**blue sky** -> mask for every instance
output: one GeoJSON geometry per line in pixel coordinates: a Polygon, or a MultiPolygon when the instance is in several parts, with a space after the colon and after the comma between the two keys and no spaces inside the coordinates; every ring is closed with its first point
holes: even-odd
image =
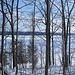
{"type": "MultiPolygon", "coordinates": [[[[19,20],[19,29],[20,31],[31,31],[31,25],[32,25],[32,12],[33,12],[33,8],[34,6],[33,6],[33,3],[31,5],[29,5],[22,8],[22,9],[19,9],[19,18],[24,20],[19,20]],[[26,20],[26,19],[30,19],[30,20],[26,20]]],[[[53,12],[51,13],[54,15],[57,13],[57,16],[55,16],[55,18],[54,18],[54,23],[58,24],[54,27],[61,25],[60,23],[61,22],[61,14],[60,14],[60,11],[59,12],[57,12],[58,10],[55,6],[53,6],[53,12]]],[[[36,22],[36,28],[35,27],[36,31],[39,31],[39,28],[42,30],[45,31],[45,25],[43,23],[40,23],[40,22],[39,23],[38,22],[36,22]],[[38,26],[40,27],[38,28],[38,26]]],[[[41,13],[39,11],[36,6],[35,12],[36,11],[36,13],[35,16],[37,19],[41,19],[42,18],[44,23],[45,22],[43,17],[42,17],[41,13]]],[[[60,7],[61,7],[61,2],[59,0],[55,0],[54,3],[60,8],[60,10],[62,9],[60,7]]],[[[25,4],[22,2],[22,0],[19,0],[20,2],[19,2],[19,8],[22,7],[25,4]]],[[[40,8],[41,11],[43,12],[44,15],[43,9],[42,11],[39,3],[39,0],[37,0],[36,4],[40,8]]],[[[43,8],[45,9],[45,4],[43,4],[44,3],[44,0],[43,1],[41,0],[41,3],[43,5],[43,8]]],[[[30,3],[31,2],[31,0],[27,0],[27,1],[25,0],[26,1],[26,4],[30,3]],[[28,1],[29,1],[29,2],[28,1]]],[[[16,12],[15,10],[17,9],[14,9],[14,15],[16,15],[15,11],[16,12]]],[[[58,30],[59,33],[61,31],[61,28],[58,30]]],[[[75,27],[72,28],[73,29],[73,33],[75,29],[75,27]]],[[[3,19],[0,17],[0,22],[3,19]]],[[[16,1],[15,1],[15,4],[14,7],[16,7],[15,5],[16,5],[16,1]]],[[[72,13],[74,13],[75,10],[75,8],[72,13]]],[[[16,23],[15,23],[15,28],[16,28],[16,23]]],[[[71,0],[71,2],[73,1],[71,0]]],[[[71,4],[70,6],[72,6],[71,4]]],[[[53,17],[51,16],[51,17],[53,17]]],[[[73,23],[74,21],[72,23],[73,23]]],[[[74,17],[75,18],[75,17],[74,17]]],[[[10,26],[10,25],[9,25],[10,26]]]]}

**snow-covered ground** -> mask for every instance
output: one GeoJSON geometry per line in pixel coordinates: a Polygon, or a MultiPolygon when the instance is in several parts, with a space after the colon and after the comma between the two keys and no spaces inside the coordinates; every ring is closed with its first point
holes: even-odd
{"type": "MultiPolygon", "coordinates": [[[[49,74],[50,75],[64,75],[62,74],[63,72],[63,67],[61,65],[62,51],[62,42],[61,37],[54,37],[54,65],[57,65],[55,66],[50,66],[48,70],[49,74]]],[[[38,53],[38,57],[39,59],[35,70],[35,74],[33,75],[44,75],[45,73],[45,53],[46,47],[45,49],[46,43],[46,41],[41,39],[40,40],[38,39],[36,40],[35,38],[35,42],[37,45],[39,50],[38,53]],[[42,45],[42,53],[43,51],[42,58],[42,69],[41,66],[41,52],[40,45],[42,45]]],[[[67,72],[66,70],[67,75],[68,75],[69,72],[70,74],[71,75],[75,75],[75,50],[74,52],[75,48],[75,39],[74,41],[75,38],[71,38],[71,66],[69,66],[67,72]]],[[[27,67],[25,67],[25,64],[23,68],[21,64],[19,64],[18,73],[18,75],[22,75],[20,74],[25,75],[31,75],[32,73],[31,64],[26,64],[27,67]]],[[[8,74],[9,75],[15,75],[15,70],[13,70],[11,66],[11,69],[10,66],[14,65],[12,63],[13,59],[12,61],[12,56],[8,56],[8,59],[7,59],[9,63],[6,67],[5,65],[5,70],[8,74]]],[[[30,40],[25,40],[28,45],[28,41],[30,40]]],[[[1,69],[0,72],[1,74],[1,69]]]]}
{"type": "MultiPolygon", "coordinates": [[[[48,74],[51,75],[63,75],[63,67],[61,66],[50,66],[48,70],[48,74]]],[[[22,69],[22,71],[20,70],[18,71],[18,75],[22,75],[20,74],[25,75],[32,75],[31,72],[32,70],[29,68],[25,69],[22,69]]],[[[45,75],[45,68],[44,67],[42,68],[36,68],[35,71],[34,75],[45,75]]],[[[70,75],[75,75],[75,66],[69,66],[67,70],[66,71],[66,75],[69,75],[70,72],[70,75]]]]}

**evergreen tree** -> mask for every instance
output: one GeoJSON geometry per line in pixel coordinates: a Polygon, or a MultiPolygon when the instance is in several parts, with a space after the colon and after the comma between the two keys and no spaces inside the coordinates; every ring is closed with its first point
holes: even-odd
{"type": "Polygon", "coordinates": [[[23,43],[24,45],[23,41],[19,41],[18,43],[18,47],[17,58],[17,63],[23,64],[21,63],[27,63],[28,59],[27,61],[26,49],[24,49],[24,47],[23,43]]]}
{"type": "MultiPolygon", "coordinates": [[[[32,63],[32,42],[30,41],[28,46],[27,47],[28,60],[29,63],[32,63]]],[[[38,61],[38,53],[37,55],[38,51],[37,53],[38,49],[36,45],[34,45],[34,68],[35,68],[38,61]]]]}

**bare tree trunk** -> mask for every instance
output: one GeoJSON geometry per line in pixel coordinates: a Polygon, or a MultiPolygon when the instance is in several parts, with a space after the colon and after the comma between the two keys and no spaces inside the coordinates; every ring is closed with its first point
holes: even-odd
{"type": "Polygon", "coordinates": [[[2,75],[4,75],[4,64],[3,59],[3,55],[4,43],[4,29],[5,21],[5,17],[3,5],[3,0],[1,0],[1,6],[3,18],[2,29],[2,35],[1,48],[1,61],[2,71],[2,75]]]}
{"type": "Polygon", "coordinates": [[[40,45],[41,52],[40,57],[41,55],[41,75],[42,73],[42,53],[43,55],[42,49],[42,45],[40,45]]]}
{"type": "Polygon", "coordinates": [[[50,13],[52,8],[50,6],[50,0],[49,1],[49,6],[48,4],[49,10],[48,14],[49,20],[49,35],[48,33],[49,37],[49,67],[51,64],[51,39],[50,28],[50,23],[51,25],[50,20],[50,13]]]}
{"type": "MultiPolygon", "coordinates": [[[[51,43],[50,45],[51,41],[51,36],[49,31],[49,67],[51,64],[51,43]]],[[[50,29],[49,28],[49,30],[50,30],[50,29]]]]}
{"type": "Polygon", "coordinates": [[[50,10],[49,12],[50,8],[49,10],[50,7],[49,0],[46,0],[47,9],[47,13],[46,24],[46,60],[45,71],[45,75],[48,75],[48,65],[49,63],[48,64],[49,60],[49,55],[50,43],[50,10]]]}
{"type": "Polygon", "coordinates": [[[19,0],[17,0],[17,5],[16,9],[17,15],[17,30],[16,41],[16,75],[17,75],[18,68],[17,65],[17,57],[18,45],[17,47],[18,41],[18,8],[19,0]]]}
{"type": "Polygon", "coordinates": [[[53,17],[52,20],[52,61],[54,66],[54,45],[53,34],[54,34],[53,31],[53,17]]]}
{"type": "Polygon", "coordinates": [[[63,52],[63,56],[62,54],[63,58],[62,56],[63,60],[63,75],[65,75],[65,61],[64,60],[65,56],[64,58],[65,54],[65,20],[64,11],[63,0],[61,0],[62,10],[62,37],[63,45],[62,43],[63,48],[62,46],[63,52]]]}
{"type": "Polygon", "coordinates": [[[32,75],[34,72],[34,25],[33,27],[32,38],[32,75]]]}
{"type": "Polygon", "coordinates": [[[70,36],[71,27],[69,23],[69,66],[71,64],[70,61],[70,50],[71,38],[71,34],[70,36]]]}
{"type": "Polygon", "coordinates": [[[34,39],[35,27],[35,5],[36,1],[34,0],[34,11],[32,17],[33,15],[32,22],[33,29],[32,34],[32,75],[34,72],[34,39]]]}
{"type": "Polygon", "coordinates": [[[16,67],[15,55],[15,51],[14,40],[14,30],[13,17],[13,8],[14,0],[12,0],[12,4],[11,11],[11,24],[12,36],[12,45],[13,57],[13,68],[16,67]]]}

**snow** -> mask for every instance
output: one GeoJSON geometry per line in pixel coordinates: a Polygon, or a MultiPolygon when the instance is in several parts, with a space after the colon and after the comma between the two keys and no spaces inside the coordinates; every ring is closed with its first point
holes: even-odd
{"type": "MultiPolygon", "coordinates": [[[[45,66],[44,66],[41,68],[39,63],[37,66],[37,68],[35,68],[34,74],[32,74],[32,68],[28,67],[32,64],[30,64],[28,62],[27,67],[26,69],[25,65],[27,64],[23,64],[24,67],[22,67],[22,64],[19,64],[17,65],[21,67],[18,69],[18,74],[17,75],[45,75],[45,66]]],[[[63,75],[63,66],[60,66],[58,65],[59,66],[55,65],[53,66],[52,64],[48,69],[48,74],[51,75],[63,75]]],[[[8,65],[4,67],[4,71],[9,75],[15,75],[16,71],[16,68],[13,69],[15,70],[11,69],[10,68],[8,65]]],[[[69,64],[68,69],[66,69],[66,75],[69,75],[70,72],[70,75],[75,75],[75,66],[70,66],[69,64]]],[[[1,75],[1,69],[0,71],[0,75],[1,75]]],[[[46,64],[42,64],[44,65],[46,64]]],[[[1,64],[0,63],[0,65],[1,65],[1,64]]]]}
{"type": "MultiPolygon", "coordinates": [[[[55,60],[54,58],[55,61],[55,65],[53,66],[52,64],[48,69],[48,71],[49,75],[64,75],[62,74],[63,72],[63,67],[61,66],[61,62],[60,61],[62,57],[61,50],[61,44],[62,46],[61,41],[62,43],[61,38],[59,39],[55,37],[54,40],[54,45],[55,49],[54,47],[55,55],[54,54],[55,60]]],[[[38,42],[36,39],[35,43],[37,44],[41,43],[40,42],[44,44],[43,46],[43,50],[44,54],[41,56],[43,56],[42,59],[42,69],[41,66],[41,61],[40,57],[41,59],[40,55],[40,51],[39,51],[38,55],[39,55],[38,59],[39,58],[37,65],[37,68],[35,70],[35,74],[33,75],[45,75],[45,44],[46,44],[45,41],[42,40],[38,42]],[[44,59],[44,64],[43,61],[43,57],[44,59]]],[[[68,75],[69,71],[70,73],[70,75],[75,75],[75,51],[72,50],[75,49],[75,42],[72,38],[71,43],[71,50],[72,48],[71,53],[71,61],[72,59],[71,63],[71,67],[69,64],[68,69],[69,70],[66,70],[67,75],[68,75]]],[[[18,74],[16,75],[22,75],[20,74],[25,75],[32,75],[32,71],[31,64],[29,63],[27,64],[23,64],[24,67],[22,67],[22,64],[18,64],[19,69],[18,70],[18,74]]],[[[13,70],[11,66],[11,68],[9,67],[10,65],[13,66],[12,60],[13,62],[12,58],[12,55],[7,58],[10,60],[8,60],[9,64],[4,67],[5,72],[9,75],[15,75],[16,69],[13,70]],[[8,58],[10,57],[10,59],[8,58]]],[[[1,69],[0,71],[0,75],[1,75],[1,69]]],[[[0,66],[1,68],[1,63],[0,66]]],[[[40,49],[40,47],[38,48],[40,49]]]]}

